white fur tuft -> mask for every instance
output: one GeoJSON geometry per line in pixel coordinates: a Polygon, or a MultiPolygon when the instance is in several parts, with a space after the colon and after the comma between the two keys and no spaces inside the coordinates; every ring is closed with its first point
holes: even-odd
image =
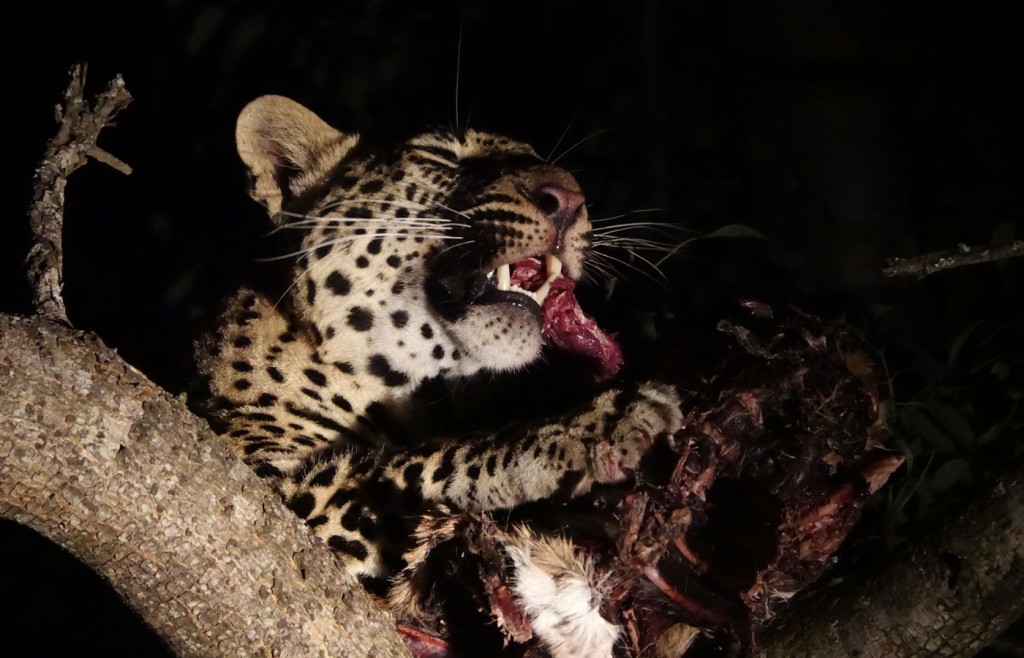
{"type": "Polygon", "coordinates": [[[588,558],[577,556],[571,543],[564,539],[532,536],[527,530],[521,529],[507,540],[506,549],[515,571],[512,581],[512,589],[520,605],[530,621],[534,632],[550,652],[553,658],[611,658],[620,629],[600,615],[600,606],[603,596],[595,579],[593,564],[588,558]]]}

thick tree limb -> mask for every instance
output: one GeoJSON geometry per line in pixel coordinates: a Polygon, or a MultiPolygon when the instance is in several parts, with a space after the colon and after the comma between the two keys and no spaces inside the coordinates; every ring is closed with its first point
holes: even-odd
{"type": "Polygon", "coordinates": [[[902,560],[866,579],[859,579],[822,592],[791,610],[786,621],[766,635],[758,656],[769,657],[856,656],[860,658],[899,656],[971,656],[988,643],[1024,612],[1024,477],[1019,474],[1002,480],[991,495],[948,524],[939,534],[926,539],[902,560]]]}
{"type": "Polygon", "coordinates": [[[182,656],[379,657],[407,655],[390,619],[343,569],[328,548],[315,539],[250,470],[230,454],[201,421],[94,338],[39,318],[26,319],[0,315],[0,515],[35,529],[104,575],[136,611],[182,656]]]}
{"type": "Polygon", "coordinates": [[[911,258],[890,258],[887,267],[883,269],[883,274],[888,277],[903,276],[916,276],[920,277],[963,266],[991,262],[1024,256],[1024,241],[1016,241],[1010,244],[989,248],[960,245],[958,250],[933,253],[911,258]]]}
{"type": "Polygon", "coordinates": [[[93,157],[126,174],[132,173],[130,167],[96,145],[100,131],[132,100],[120,76],[111,81],[105,91],[97,97],[94,107],[90,107],[84,97],[84,66],[77,65],[71,69],[71,80],[65,94],[64,106],[57,106],[58,133],[48,143],[45,154],[35,173],[33,184],[33,200],[29,215],[34,244],[26,258],[27,274],[34,293],[33,298],[37,313],[49,319],[69,324],[62,294],[62,265],[63,261],[62,232],[65,191],[68,176],[93,157]]]}

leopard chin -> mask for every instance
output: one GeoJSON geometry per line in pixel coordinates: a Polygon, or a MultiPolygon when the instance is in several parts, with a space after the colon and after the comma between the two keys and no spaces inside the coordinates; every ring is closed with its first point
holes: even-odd
{"type": "Polygon", "coordinates": [[[515,370],[537,359],[545,342],[545,303],[554,282],[562,276],[562,263],[556,255],[549,254],[503,264],[486,273],[478,271],[469,276],[461,275],[435,276],[427,287],[429,300],[441,316],[449,320],[446,326],[467,357],[493,371],[515,370]]]}
{"type": "Polygon", "coordinates": [[[473,304],[469,306],[460,320],[450,325],[449,330],[455,339],[462,347],[467,359],[486,364],[488,370],[500,372],[517,370],[538,359],[545,341],[541,324],[538,320],[539,307],[523,295],[518,295],[526,300],[498,303],[473,304]]]}

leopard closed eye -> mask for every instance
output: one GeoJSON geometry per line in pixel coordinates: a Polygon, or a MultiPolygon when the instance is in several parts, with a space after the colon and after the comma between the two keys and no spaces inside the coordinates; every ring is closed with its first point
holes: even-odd
{"type": "MultiPolygon", "coordinates": [[[[601,392],[590,404],[549,421],[535,424],[512,438],[448,439],[410,447],[367,444],[374,407],[402,405],[426,378],[460,378],[482,371],[513,371],[538,360],[545,342],[591,357],[606,377],[618,370],[622,357],[614,341],[580,310],[573,291],[590,247],[590,224],[581,188],[571,174],[540,159],[529,145],[474,130],[427,132],[389,151],[374,152],[358,134],[337,131],[297,102],[269,95],[253,101],[240,113],[236,133],[238,151],[251,176],[253,197],[265,205],[276,227],[302,237],[284,298],[242,289],[231,299],[215,330],[200,342],[196,355],[206,395],[201,408],[216,430],[259,475],[269,479],[308,526],[342,556],[348,569],[365,580],[389,583],[406,568],[418,516],[437,504],[468,511],[505,510],[527,502],[581,495],[597,484],[624,480],[657,435],[675,431],[682,424],[677,395],[670,387],[651,383],[601,392]]],[[[510,534],[507,546],[518,598],[538,637],[554,656],[610,656],[618,628],[599,616],[590,565],[567,544],[510,534]],[[548,587],[544,578],[554,570],[572,572],[583,594],[575,599],[548,587]]]]}

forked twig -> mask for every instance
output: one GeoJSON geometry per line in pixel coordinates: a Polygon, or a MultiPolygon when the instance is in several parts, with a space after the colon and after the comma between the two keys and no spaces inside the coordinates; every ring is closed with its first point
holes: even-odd
{"type": "Polygon", "coordinates": [[[959,245],[956,251],[937,252],[910,258],[890,258],[887,267],[883,269],[883,274],[888,277],[903,276],[914,276],[923,277],[934,273],[967,265],[992,262],[1018,257],[1024,257],[1024,241],[1019,240],[1010,244],[984,248],[959,245]]]}
{"type": "Polygon", "coordinates": [[[115,77],[91,107],[84,96],[86,66],[79,64],[71,68],[71,79],[64,95],[64,103],[56,107],[57,134],[50,140],[33,179],[33,201],[28,215],[34,242],[25,260],[36,312],[43,317],[69,325],[62,293],[63,277],[62,229],[67,178],[92,157],[125,174],[131,174],[131,168],[119,159],[98,147],[96,143],[100,132],[132,99],[120,76],[115,77]]]}

